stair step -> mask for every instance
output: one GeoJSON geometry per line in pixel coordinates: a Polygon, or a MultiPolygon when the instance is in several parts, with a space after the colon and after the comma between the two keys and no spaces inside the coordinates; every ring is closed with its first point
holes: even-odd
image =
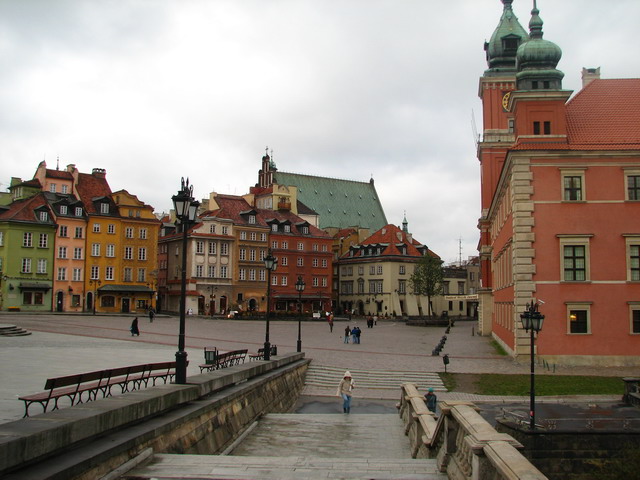
{"type": "Polygon", "coordinates": [[[156,479],[160,480],[195,479],[203,480],[224,479],[258,479],[271,480],[308,479],[345,479],[430,480],[442,480],[448,478],[444,474],[437,472],[436,460],[412,459],[339,458],[322,458],[310,456],[286,456],[282,457],[260,456],[177,455],[160,454],[154,456],[152,461],[147,465],[137,467],[119,478],[133,480],[156,479]]]}
{"type": "Polygon", "coordinates": [[[2,324],[0,327],[0,336],[22,336],[31,335],[31,333],[24,329],[14,325],[10,325],[2,324]]]}

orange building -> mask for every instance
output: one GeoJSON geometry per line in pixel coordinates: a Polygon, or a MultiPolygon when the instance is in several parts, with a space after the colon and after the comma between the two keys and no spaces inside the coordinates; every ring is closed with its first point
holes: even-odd
{"type": "Polygon", "coordinates": [[[497,29],[485,47],[489,67],[479,81],[483,107],[484,133],[478,149],[482,178],[480,258],[482,281],[479,322],[482,334],[490,334],[515,357],[530,355],[529,337],[521,327],[520,316],[528,302],[539,301],[546,319],[536,341],[537,355],[552,363],[596,365],[640,365],[640,181],[640,79],[600,80],[599,69],[583,70],[583,89],[571,98],[573,92],[561,89],[563,74],[556,67],[562,55],[559,46],[543,39],[540,13],[534,6],[527,36],[512,11],[512,0],[502,0],[504,11],[497,29]]]}

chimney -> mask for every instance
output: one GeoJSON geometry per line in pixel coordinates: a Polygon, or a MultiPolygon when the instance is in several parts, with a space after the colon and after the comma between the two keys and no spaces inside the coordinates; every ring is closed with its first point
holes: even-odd
{"type": "Polygon", "coordinates": [[[106,169],[98,168],[94,168],[92,171],[92,175],[98,178],[106,178],[106,169]]]}
{"type": "Polygon", "coordinates": [[[600,79],[600,67],[596,68],[584,68],[583,66],[582,73],[582,88],[584,88],[590,83],[594,80],[600,79]]]}

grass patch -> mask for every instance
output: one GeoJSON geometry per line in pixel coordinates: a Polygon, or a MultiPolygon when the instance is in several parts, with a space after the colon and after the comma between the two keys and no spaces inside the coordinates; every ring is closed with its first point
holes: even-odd
{"type": "Polygon", "coordinates": [[[507,356],[508,354],[504,348],[498,342],[493,339],[491,341],[492,348],[493,347],[497,354],[503,356],[507,356]]]}
{"type": "MultiPolygon", "coordinates": [[[[441,378],[447,390],[485,395],[504,395],[528,396],[530,388],[530,376],[526,374],[511,375],[501,374],[476,374],[440,373],[441,378]]],[[[575,395],[622,395],[624,391],[624,383],[621,377],[544,375],[539,374],[535,378],[535,384],[536,396],[575,395]]]]}

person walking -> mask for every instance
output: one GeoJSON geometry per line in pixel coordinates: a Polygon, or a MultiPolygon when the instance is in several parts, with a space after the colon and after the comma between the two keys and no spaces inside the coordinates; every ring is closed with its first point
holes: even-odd
{"type": "Polygon", "coordinates": [[[347,370],[344,375],[342,380],[339,385],[338,390],[338,394],[343,400],[343,413],[350,414],[350,409],[352,397],[352,391],[355,387],[355,385],[352,378],[351,373],[347,370]]]}
{"type": "Polygon", "coordinates": [[[149,317],[150,324],[151,323],[152,323],[154,319],[155,313],[154,309],[151,306],[148,313],[149,317]]]}
{"type": "Polygon", "coordinates": [[[426,403],[428,410],[434,413],[436,412],[437,397],[434,392],[434,388],[429,388],[427,394],[424,395],[426,403]]]}
{"type": "Polygon", "coordinates": [[[359,328],[356,324],[351,331],[352,340],[352,344],[356,344],[357,342],[357,333],[359,328]]]}
{"type": "Polygon", "coordinates": [[[348,344],[349,342],[349,338],[351,334],[351,330],[349,326],[348,325],[345,329],[344,338],[344,342],[342,343],[348,344]]]}
{"type": "Polygon", "coordinates": [[[334,321],[334,317],[333,313],[330,313],[327,320],[330,328],[330,332],[333,332],[334,321]]]}
{"type": "Polygon", "coordinates": [[[132,336],[138,336],[141,334],[140,333],[138,325],[138,319],[136,316],[132,322],[130,329],[132,336]]]}

